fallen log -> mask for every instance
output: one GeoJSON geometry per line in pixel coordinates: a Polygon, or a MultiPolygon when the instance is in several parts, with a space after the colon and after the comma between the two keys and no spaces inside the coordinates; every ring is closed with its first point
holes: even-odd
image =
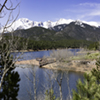
{"type": "Polygon", "coordinates": [[[39,67],[41,67],[45,65],[50,64],[56,62],[56,59],[54,58],[39,58],[37,59],[39,62],[39,67]]]}

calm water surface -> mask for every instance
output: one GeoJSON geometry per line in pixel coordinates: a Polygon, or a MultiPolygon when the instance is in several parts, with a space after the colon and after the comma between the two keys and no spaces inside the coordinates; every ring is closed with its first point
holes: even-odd
{"type": "MultiPolygon", "coordinates": [[[[67,100],[66,99],[69,93],[68,88],[68,83],[70,88],[70,90],[75,89],[76,89],[76,83],[79,78],[82,80],[83,80],[83,75],[82,73],[70,72],[59,71],[51,70],[40,68],[38,66],[24,65],[22,66],[26,66],[29,68],[22,68],[18,67],[14,70],[17,71],[19,73],[21,80],[19,83],[20,85],[18,95],[18,99],[21,100],[29,100],[29,97],[33,98],[34,96],[34,92],[33,94],[34,88],[32,87],[34,87],[32,82],[34,82],[34,78],[32,73],[35,73],[36,77],[36,81],[37,93],[38,97],[43,97],[45,93],[45,91],[51,87],[52,86],[54,90],[54,92],[57,98],[58,96],[59,98],[59,88],[58,84],[55,80],[54,77],[58,78],[59,81],[60,78],[62,74],[63,76],[62,84],[63,100],[67,100]],[[67,79],[69,79],[69,83],[67,81],[67,79]],[[30,94],[31,92],[31,96],[30,94]]],[[[23,54],[23,58],[26,60],[35,58],[40,57],[40,58],[44,56],[49,56],[52,51],[50,49],[49,51],[45,51],[31,52],[26,52],[23,54]]],[[[73,53],[74,51],[74,53],[79,50],[72,50],[73,53]]]]}

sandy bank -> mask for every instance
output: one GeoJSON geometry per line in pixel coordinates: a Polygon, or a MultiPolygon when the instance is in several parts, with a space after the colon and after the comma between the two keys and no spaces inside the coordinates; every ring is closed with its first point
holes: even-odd
{"type": "Polygon", "coordinates": [[[80,62],[76,61],[75,62],[73,61],[69,63],[54,63],[43,66],[43,68],[51,69],[62,70],[69,71],[82,72],[82,73],[90,71],[94,68],[96,68],[95,62],[97,61],[90,61],[92,62],[85,64],[87,63],[83,64],[80,64],[80,62]]]}
{"type": "MultiPolygon", "coordinates": [[[[95,66],[96,60],[91,61],[83,60],[85,61],[79,60],[74,60],[68,63],[62,62],[57,63],[59,62],[57,62],[53,63],[42,66],[42,68],[52,69],[57,70],[64,70],[68,71],[66,70],[70,71],[83,72],[83,73],[86,72],[90,71],[94,68],[96,68],[96,64],[95,66]]],[[[35,60],[37,59],[31,59],[33,60],[28,60],[16,62],[16,64],[22,64],[31,65],[35,65],[39,66],[39,61],[35,60]]]]}
{"type": "Polygon", "coordinates": [[[14,64],[18,64],[16,65],[21,64],[19,65],[23,64],[22,65],[24,64],[29,65],[35,65],[39,66],[39,61],[35,60],[37,59],[34,59],[30,60],[18,61],[14,64]]]}

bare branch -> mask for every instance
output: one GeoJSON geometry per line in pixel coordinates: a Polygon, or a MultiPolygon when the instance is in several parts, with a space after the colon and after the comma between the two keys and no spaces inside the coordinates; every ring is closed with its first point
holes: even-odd
{"type": "Polygon", "coordinates": [[[4,0],[6,1],[2,4],[4,5],[1,5],[0,14],[2,12],[3,8],[4,8],[6,3],[7,3],[8,0],[4,0]]]}
{"type": "Polygon", "coordinates": [[[5,8],[8,10],[14,10],[18,7],[20,3],[19,3],[15,6],[17,7],[11,8],[12,6],[9,8],[5,5],[5,8]]]}
{"type": "Polygon", "coordinates": [[[12,22],[8,27],[8,24],[10,20],[12,13],[11,11],[8,18],[8,19],[3,29],[2,34],[4,33],[6,29],[10,27],[11,29],[11,27],[18,17],[20,12],[21,11],[19,11],[15,19],[13,20],[13,17],[12,19],[13,21],[12,22]]]}
{"type": "MultiPolygon", "coordinates": [[[[13,52],[17,49],[20,39],[21,38],[15,38],[13,35],[13,31],[12,27],[11,27],[18,17],[20,12],[20,9],[16,17],[14,19],[13,12],[17,7],[18,7],[20,3],[19,3],[14,7],[13,8],[13,4],[11,0],[5,0],[2,6],[0,3],[0,15],[2,15],[3,12],[4,14],[4,8],[8,11],[10,11],[8,17],[8,18],[5,25],[4,24],[3,28],[1,24],[0,28],[2,28],[2,33],[0,34],[2,38],[0,41],[0,63],[1,63],[0,67],[1,65],[0,72],[1,70],[0,75],[1,75],[0,80],[0,91],[4,80],[4,78],[9,70],[13,68],[15,68],[15,66],[14,66],[16,61],[18,61],[21,56],[23,53],[23,52],[18,55],[19,54],[15,54],[14,57],[10,57],[12,56],[11,53],[12,52],[13,52]],[[12,29],[11,33],[11,37],[7,39],[5,37],[4,33],[7,32],[8,32],[8,28],[11,28],[12,29]],[[10,1],[11,6],[9,7],[6,6],[7,1],[10,1]],[[8,23],[12,22],[11,23],[11,24],[8,23]]],[[[0,18],[3,18],[4,16],[0,16],[0,18]]]]}

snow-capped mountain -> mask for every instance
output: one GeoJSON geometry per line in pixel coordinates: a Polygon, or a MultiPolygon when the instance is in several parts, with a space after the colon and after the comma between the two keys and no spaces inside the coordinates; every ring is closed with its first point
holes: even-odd
{"type": "Polygon", "coordinates": [[[52,21],[48,21],[42,22],[32,21],[26,18],[21,18],[19,19],[13,23],[13,25],[9,28],[6,30],[9,31],[23,29],[29,29],[29,28],[37,26],[38,27],[49,28],[53,28],[55,26],[63,24],[68,24],[72,22],[75,22],[75,25],[80,25],[80,26],[85,28],[83,24],[81,23],[85,23],[92,26],[99,27],[100,26],[99,23],[91,21],[92,22],[89,22],[77,20],[76,21],[71,19],[64,19],[62,18],[57,21],[53,22],[52,21]]]}
{"type": "Polygon", "coordinates": [[[60,18],[57,22],[56,20],[56,25],[64,24],[68,24],[72,22],[73,21],[75,20],[69,19],[68,20],[66,19],[61,18],[61,20],[60,18]]]}

